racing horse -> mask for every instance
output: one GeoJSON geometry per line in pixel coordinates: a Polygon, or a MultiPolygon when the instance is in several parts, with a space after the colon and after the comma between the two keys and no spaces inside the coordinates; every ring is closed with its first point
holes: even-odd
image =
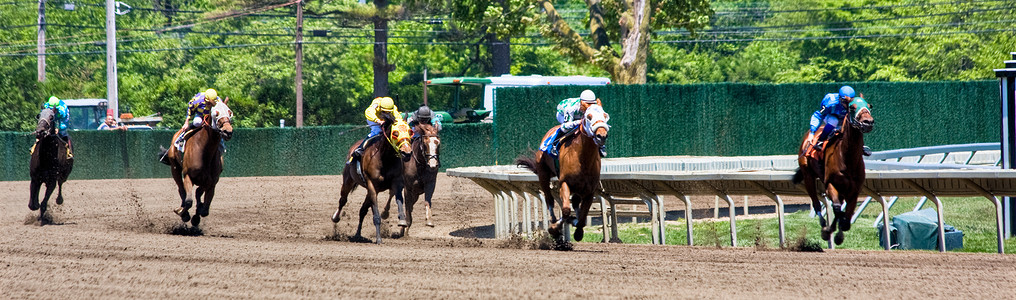
{"type": "Polygon", "coordinates": [[[369,209],[373,210],[373,221],[376,231],[376,244],[382,243],[381,234],[381,218],[377,198],[377,194],[386,190],[395,195],[400,204],[403,200],[400,192],[403,188],[403,163],[402,158],[411,154],[410,140],[412,135],[408,125],[403,121],[396,122],[392,116],[382,115],[382,134],[369,139],[359,159],[349,160],[353,152],[362,141],[358,140],[350,147],[346,157],[348,162],[343,169],[343,179],[340,192],[339,207],[332,216],[333,223],[339,222],[342,210],[347,202],[349,193],[359,186],[366,188],[367,194],[359,213],[359,221],[355,237],[361,237],[362,223],[369,209]]]}
{"type": "MultiPolygon", "coordinates": [[[[545,152],[537,152],[531,157],[524,156],[517,159],[515,163],[537,174],[552,222],[548,231],[560,246],[565,243],[562,234],[562,227],[566,221],[575,226],[574,239],[580,242],[583,238],[583,228],[595,194],[602,190],[600,179],[601,161],[598,148],[607,140],[609,128],[608,122],[609,116],[600,105],[593,104],[586,109],[578,130],[563,138],[560,144],[559,158],[552,157],[545,152]],[[560,220],[554,213],[555,198],[552,193],[550,182],[553,176],[558,176],[560,189],[559,194],[562,203],[560,220]],[[573,208],[578,216],[572,217],[573,208]],[[572,202],[573,196],[576,201],[572,202]]],[[[543,140],[549,138],[561,125],[552,128],[544,135],[543,140]]]]}
{"type": "MultiPolygon", "coordinates": [[[[420,123],[416,127],[416,131],[420,131],[420,136],[413,138],[411,144],[412,151],[411,155],[403,157],[404,191],[405,205],[397,201],[399,212],[399,225],[402,229],[402,236],[406,235],[413,222],[412,214],[420,196],[424,195],[426,212],[426,226],[434,226],[431,220],[431,201],[435,189],[437,176],[440,166],[439,155],[441,142],[436,128],[429,124],[420,123]]],[[[391,201],[396,193],[391,193],[382,214],[382,218],[387,218],[391,201]]]]}
{"type": "Polygon", "coordinates": [[[34,133],[37,139],[30,158],[30,201],[28,205],[31,211],[40,210],[39,220],[41,225],[45,223],[44,216],[48,208],[48,201],[55,187],[57,190],[56,203],[61,206],[63,202],[62,191],[62,185],[67,179],[72,169],[73,159],[68,157],[68,144],[57,134],[54,122],[56,111],[50,107],[39,112],[37,126],[34,133]],[[39,201],[39,192],[42,184],[46,184],[46,190],[41,205],[39,201]]]}
{"type": "Polygon", "coordinates": [[[821,161],[804,155],[812,145],[804,141],[798,158],[799,166],[792,179],[794,184],[804,183],[805,188],[812,201],[812,207],[819,218],[823,240],[829,241],[832,231],[839,229],[833,241],[838,245],[842,244],[844,237],[844,231],[848,231],[851,226],[850,219],[857,207],[857,200],[865,178],[865,168],[863,158],[863,135],[873,130],[874,120],[871,113],[871,107],[861,95],[848,103],[848,113],[844,118],[850,125],[844,126],[827,141],[821,161]],[[834,215],[828,225],[822,212],[816,180],[822,185],[826,196],[833,201],[832,208],[834,215]]]}
{"type": "MultiPolygon", "coordinates": [[[[198,227],[202,217],[207,217],[209,213],[209,207],[214,197],[216,184],[223,169],[223,152],[222,143],[231,139],[233,134],[232,120],[233,114],[226,104],[228,98],[223,101],[219,101],[212,109],[211,113],[205,116],[203,125],[199,128],[185,141],[182,155],[174,145],[160,153],[160,157],[167,157],[162,162],[170,166],[173,178],[178,187],[179,194],[182,202],[180,207],[173,211],[180,216],[182,222],[191,222],[192,226],[198,227]],[[189,210],[196,201],[197,203],[195,214],[191,216],[189,210]]],[[[180,129],[173,137],[172,142],[176,140],[178,135],[187,133],[180,129]]]]}

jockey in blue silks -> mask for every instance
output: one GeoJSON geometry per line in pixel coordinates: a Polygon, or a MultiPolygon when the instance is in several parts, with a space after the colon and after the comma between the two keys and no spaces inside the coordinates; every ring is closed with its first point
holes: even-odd
{"type": "MultiPolygon", "coordinates": [[[[809,134],[806,140],[806,145],[812,145],[811,149],[807,150],[806,154],[810,154],[814,151],[822,151],[825,143],[833,133],[839,130],[842,126],[841,122],[847,114],[847,104],[851,102],[855,96],[855,90],[849,86],[842,86],[837,93],[832,93],[825,95],[820,105],[820,109],[813,113],[810,122],[810,129],[809,134]]],[[[871,150],[866,146],[864,146],[865,155],[870,155],[871,150]]]]}
{"type": "MultiPolygon", "coordinates": [[[[52,109],[55,111],[54,122],[53,126],[56,130],[57,135],[65,142],[67,143],[67,158],[72,159],[73,157],[71,144],[71,140],[69,136],[68,123],[69,125],[69,111],[66,103],[55,96],[51,96],[43,105],[43,109],[52,109]]],[[[30,152],[34,152],[35,147],[34,144],[30,152]]]]}

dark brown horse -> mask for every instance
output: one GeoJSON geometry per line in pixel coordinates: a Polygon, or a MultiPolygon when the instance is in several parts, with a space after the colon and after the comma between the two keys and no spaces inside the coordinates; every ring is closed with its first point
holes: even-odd
{"type": "Polygon", "coordinates": [[[863,134],[870,132],[873,128],[874,122],[871,112],[871,105],[864,100],[863,96],[855,98],[848,105],[848,113],[844,118],[848,124],[827,140],[822,161],[804,155],[812,145],[803,141],[799,157],[799,167],[793,177],[793,182],[797,184],[804,182],[804,186],[812,201],[812,205],[822,227],[822,238],[828,241],[832,232],[838,228],[834,241],[838,245],[843,242],[844,232],[849,230],[851,225],[850,220],[857,206],[857,200],[865,178],[865,168],[863,158],[863,134]],[[816,180],[822,185],[826,196],[833,201],[832,208],[834,215],[828,227],[822,211],[816,180]]]}
{"type": "MultiPolygon", "coordinates": [[[[367,189],[367,195],[359,213],[359,222],[355,237],[361,237],[362,222],[370,208],[373,212],[373,221],[376,231],[376,243],[381,244],[381,219],[377,199],[377,194],[389,189],[402,202],[402,196],[399,192],[403,187],[403,166],[402,157],[410,155],[412,151],[410,145],[411,133],[408,125],[403,121],[396,122],[392,116],[383,115],[382,134],[367,141],[361,157],[346,164],[343,170],[343,180],[340,193],[339,206],[331,218],[334,223],[339,222],[342,210],[346,203],[350,192],[359,185],[367,189]]],[[[346,157],[347,162],[361,141],[357,141],[350,147],[346,157]]]]}
{"type": "MultiPolygon", "coordinates": [[[[548,230],[558,243],[564,243],[562,227],[566,221],[575,226],[574,240],[579,241],[583,239],[583,229],[594,195],[602,189],[599,178],[601,168],[599,150],[599,146],[605,143],[609,129],[607,122],[609,118],[600,105],[591,105],[586,109],[580,128],[562,140],[560,145],[559,158],[555,159],[544,152],[536,152],[533,157],[521,157],[516,160],[517,164],[530,170],[537,175],[553,223],[548,230]],[[562,203],[560,220],[554,213],[555,198],[552,193],[550,182],[553,176],[557,176],[560,187],[559,195],[562,203]],[[573,209],[577,211],[577,217],[571,215],[573,209]]],[[[555,132],[559,126],[555,126],[546,133],[543,140],[545,140],[555,132]]]]}
{"type": "MultiPolygon", "coordinates": [[[[435,189],[437,176],[440,166],[439,156],[441,142],[436,128],[429,124],[417,124],[415,132],[421,134],[413,138],[411,144],[412,154],[403,158],[404,189],[405,204],[396,201],[399,211],[399,225],[402,229],[402,235],[405,236],[413,223],[412,212],[421,195],[425,197],[426,221],[427,226],[434,226],[431,220],[431,201],[435,189]]],[[[396,193],[390,193],[387,203],[382,213],[382,218],[387,218],[391,201],[396,193]]]]}
{"type": "MultiPolygon", "coordinates": [[[[215,193],[215,188],[223,168],[221,142],[231,140],[233,129],[231,124],[233,115],[224,101],[220,101],[205,118],[204,124],[186,140],[182,156],[175,146],[171,147],[166,154],[167,159],[163,161],[171,167],[172,176],[178,187],[179,194],[181,198],[181,206],[174,210],[180,217],[183,222],[191,222],[192,226],[197,227],[202,217],[207,217],[209,213],[209,207],[215,193]],[[197,204],[195,215],[191,216],[189,210],[196,200],[197,204]]],[[[174,134],[172,141],[175,141],[178,135],[185,133],[181,130],[174,134]]]]}
{"type": "Polygon", "coordinates": [[[74,159],[69,159],[67,155],[68,144],[57,134],[54,122],[56,113],[54,109],[44,109],[39,113],[37,127],[34,133],[37,139],[30,158],[30,198],[29,207],[31,211],[40,210],[39,220],[41,225],[45,223],[44,216],[48,208],[48,201],[55,187],[58,192],[56,203],[61,206],[63,202],[62,191],[62,185],[67,179],[72,169],[74,159]],[[46,184],[46,192],[40,205],[39,199],[39,190],[42,184],[46,184]]]}

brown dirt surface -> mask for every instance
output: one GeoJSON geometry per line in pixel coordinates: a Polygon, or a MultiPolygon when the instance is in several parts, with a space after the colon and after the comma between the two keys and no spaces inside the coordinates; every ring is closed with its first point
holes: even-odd
{"type": "MultiPolygon", "coordinates": [[[[1010,255],[900,251],[894,252],[833,250],[820,253],[734,248],[577,243],[572,252],[533,250],[525,240],[492,240],[493,209],[490,195],[469,180],[440,175],[434,204],[436,228],[424,226],[422,204],[417,207],[416,220],[409,237],[385,239],[383,245],[353,242],[344,237],[354,234],[356,218],[365,190],[354,191],[341,222],[334,226],[329,218],[338,204],[339,176],[222,178],[200,236],[172,235],[181,222],[171,210],[180,205],[172,179],[102,180],[69,181],[64,187],[66,202],[60,207],[51,200],[53,225],[39,226],[28,208],[28,182],[0,182],[0,299],[65,298],[263,298],[707,298],[943,298],[1010,299],[1016,289],[1016,257],[1010,255]]],[[[372,240],[374,230],[368,218],[363,234],[372,240]]],[[[394,216],[384,226],[394,226],[394,216]]]]}

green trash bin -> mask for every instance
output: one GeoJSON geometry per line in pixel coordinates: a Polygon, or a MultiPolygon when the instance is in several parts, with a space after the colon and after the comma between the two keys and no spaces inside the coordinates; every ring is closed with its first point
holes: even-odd
{"type": "MultiPolygon", "coordinates": [[[[937,212],[930,208],[917,211],[909,212],[893,217],[890,226],[890,244],[892,249],[902,249],[907,250],[911,249],[934,250],[938,250],[938,235],[937,212]]],[[[950,225],[944,224],[946,250],[963,249],[963,232],[950,225]]],[[[883,237],[882,222],[876,225],[880,246],[885,247],[883,237]]]]}

